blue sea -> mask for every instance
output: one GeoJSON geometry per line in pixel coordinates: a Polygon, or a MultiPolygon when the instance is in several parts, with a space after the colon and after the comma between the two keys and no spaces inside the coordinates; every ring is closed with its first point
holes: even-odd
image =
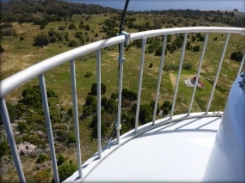
{"type": "MultiPolygon", "coordinates": [[[[245,0],[129,0],[128,10],[138,11],[155,10],[181,9],[206,10],[227,10],[231,11],[235,9],[236,9],[241,12],[245,12],[245,0]]],[[[66,0],[66,1],[79,3],[92,4],[97,4],[118,9],[123,9],[125,4],[125,0],[66,0]]]]}

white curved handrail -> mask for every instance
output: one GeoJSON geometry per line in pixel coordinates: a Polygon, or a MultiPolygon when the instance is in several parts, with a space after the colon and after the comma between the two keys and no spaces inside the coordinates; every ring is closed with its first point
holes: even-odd
{"type": "MultiPolygon", "coordinates": [[[[50,58],[44,60],[34,65],[7,78],[0,82],[0,98],[3,97],[17,87],[35,77],[65,62],[87,54],[100,49],[121,43],[125,41],[125,37],[123,35],[111,38],[99,41],[73,49],[50,58]]],[[[228,33],[245,34],[245,28],[239,28],[217,27],[188,27],[186,28],[175,28],[163,29],[153,30],[136,33],[132,33],[130,36],[130,40],[136,40],[146,36],[146,37],[150,37],[169,34],[191,33],[202,32],[213,32],[228,33]]]]}
{"type": "Polygon", "coordinates": [[[230,33],[241,34],[245,34],[245,28],[224,27],[223,27],[186,27],[182,28],[174,28],[162,29],[152,30],[136,33],[131,34],[130,40],[135,40],[140,39],[146,36],[147,37],[157,36],[169,34],[175,34],[194,33],[213,33],[211,32],[218,33],[230,33]]]}

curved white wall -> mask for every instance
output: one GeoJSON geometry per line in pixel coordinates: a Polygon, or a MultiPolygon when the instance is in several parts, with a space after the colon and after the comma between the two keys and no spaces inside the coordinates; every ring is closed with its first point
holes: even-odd
{"type": "Polygon", "coordinates": [[[226,105],[221,124],[220,125],[213,148],[203,180],[205,182],[216,182],[214,181],[223,182],[245,182],[245,94],[238,84],[243,78],[239,76],[234,82],[229,95],[226,105]]]}

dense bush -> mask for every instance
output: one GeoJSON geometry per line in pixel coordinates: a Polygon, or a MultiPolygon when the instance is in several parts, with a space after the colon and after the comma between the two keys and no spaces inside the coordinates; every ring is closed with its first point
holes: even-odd
{"type": "Polygon", "coordinates": [[[7,154],[8,154],[9,150],[8,144],[7,141],[4,141],[0,142],[0,162],[2,158],[2,157],[7,154]]]}
{"type": "Polygon", "coordinates": [[[183,69],[187,70],[191,70],[192,68],[192,64],[190,63],[184,63],[183,65],[183,69]]]}
{"type": "Polygon", "coordinates": [[[78,46],[78,44],[75,40],[71,40],[68,45],[70,47],[74,47],[78,46]]]}
{"type": "Polygon", "coordinates": [[[71,25],[70,23],[68,27],[70,30],[75,29],[76,29],[76,25],[74,23],[71,23],[71,25]]]}
{"type": "MultiPolygon", "coordinates": [[[[13,105],[7,102],[6,103],[7,108],[9,115],[11,124],[12,123],[13,123],[15,119],[19,118],[21,116],[21,112],[20,111],[16,106],[17,105],[13,105]]],[[[0,117],[0,124],[4,123],[2,121],[2,117],[0,117]]]]}
{"type": "Polygon", "coordinates": [[[34,45],[37,46],[41,46],[48,45],[50,43],[50,39],[47,35],[41,34],[37,35],[34,39],[34,45]]]}
{"type": "Polygon", "coordinates": [[[65,159],[65,157],[64,156],[60,154],[57,159],[57,165],[59,166],[64,163],[65,159]]]}
{"type": "Polygon", "coordinates": [[[77,166],[72,163],[68,163],[70,164],[61,164],[63,165],[59,166],[58,171],[60,179],[60,183],[61,182],[63,181],[67,178],[77,170],[77,166]]]}
{"type": "Polygon", "coordinates": [[[22,134],[28,127],[28,126],[26,122],[19,122],[18,125],[18,129],[22,134]]]}
{"type": "Polygon", "coordinates": [[[41,163],[49,159],[48,158],[46,155],[42,154],[40,154],[37,159],[36,162],[37,163],[41,163]]]}
{"type": "Polygon", "coordinates": [[[136,92],[131,91],[125,88],[122,90],[122,96],[124,99],[133,101],[137,99],[137,95],[136,92]]]}
{"type": "MultiPolygon", "coordinates": [[[[93,83],[91,87],[91,94],[93,95],[97,95],[97,83],[93,83]]],[[[101,83],[101,95],[102,95],[106,92],[106,88],[105,84],[101,83]]]]}
{"type": "Polygon", "coordinates": [[[193,47],[193,51],[196,52],[200,51],[200,46],[198,45],[193,47]]]}
{"type": "Polygon", "coordinates": [[[230,57],[231,60],[235,60],[236,61],[241,62],[243,56],[242,52],[238,51],[236,51],[232,53],[230,57]]]}

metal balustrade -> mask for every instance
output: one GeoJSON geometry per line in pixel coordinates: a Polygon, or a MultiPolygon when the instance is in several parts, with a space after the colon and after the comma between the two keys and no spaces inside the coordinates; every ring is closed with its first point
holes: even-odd
{"type": "MultiPolygon", "coordinates": [[[[19,156],[17,150],[12,128],[10,121],[8,112],[5,101],[5,96],[13,90],[21,85],[38,76],[46,124],[53,169],[55,182],[59,182],[59,178],[56,159],[52,129],[50,118],[46,89],[45,78],[45,72],[66,62],[70,62],[73,108],[76,137],[77,157],[78,171],[79,175],[78,179],[83,180],[87,176],[83,174],[82,168],[79,131],[78,118],[78,111],[75,68],[75,59],[92,52],[96,52],[97,68],[97,117],[98,129],[97,133],[98,139],[98,160],[102,159],[101,130],[101,49],[115,45],[120,45],[120,51],[118,59],[119,65],[119,72],[118,79],[119,83],[118,88],[118,109],[116,129],[117,137],[116,142],[119,147],[120,143],[121,115],[122,91],[123,72],[124,56],[124,43],[126,39],[125,35],[121,35],[108,39],[102,40],[82,46],[47,59],[13,75],[0,82],[0,107],[1,115],[9,144],[18,176],[20,182],[26,182],[19,156]]],[[[130,34],[130,41],[141,39],[142,41],[142,48],[138,87],[138,91],[136,117],[134,130],[135,136],[143,132],[138,132],[138,124],[141,96],[143,74],[143,70],[146,45],[147,38],[158,36],[164,36],[162,44],[162,55],[160,61],[158,80],[156,92],[154,111],[152,122],[148,130],[169,123],[183,119],[183,117],[178,119],[173,118],[178,90],[178,86],[180,79],[185,52],[185,48],[188,34],[193,33],[204,33],[206,34],[196,76],[196,79],[188,111],[184,119],[193,118],[191,114],[194,99],[203,61],[208,40],[209,33],[226,33],[227,35],[222,54],[207,106],[205,113],[200,113],[195,117],[199,118],[218,115],[209,113],[210,108],[226,51],[229,39],[231,34],[245,34],[245,29],[241,28],[221,27],[189,27],[187,28],[176,28],[153,30],[130,34]],[[172,104],[171,113],[169,119],[160,123],[155,124],[157,112],[157,105],[159,97],[161,82],[163,71],[167,38],[169,34],[184,34],[184,38],[183,42],[181,55],[172,104]]],[[[240,74],[244,65],[245,53],[244,54],[238,72],[240,74]]]]}

